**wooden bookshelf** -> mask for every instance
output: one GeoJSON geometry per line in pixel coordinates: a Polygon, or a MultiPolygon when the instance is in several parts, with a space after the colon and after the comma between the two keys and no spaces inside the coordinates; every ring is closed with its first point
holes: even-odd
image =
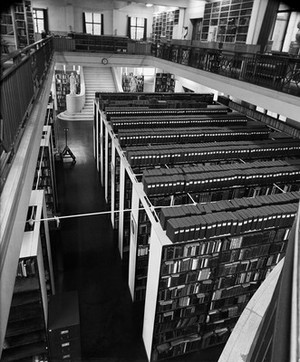
{"type": "Polygon", "coordinates": [[[205,4],[204,14],[201,35],[201,41],[214,41],[226,43],[246,43],[248,31],[252,10],[253,4],[253,0],[223,0],[221,1],[215,1],[205,4]]]}
{"type": "Polygon", "coordinates": [[[174,25],[177,25],[179,20],[179,10],[175,10],[173,11],[163,12],[155,14],[154,14],[153,18],[152,31],[152,41],[155,42],[160,40],[163,39],[170,41],[172,39],[173,35],[173,31],[174,25]]]}
{"type": "Polygon", "coordinates": [[[1,34],[4,40],[6,40],[10,46],[12,46],[16,49],[24,48],[35,41],[34,37],[33,16],[32,17],[31,0],[24,0],[22,1],[14,2],[12,6],[7,10],[1,13],[1,34]]]}
{"type": "Polygon", "coordinates": [[[156,73],[155,84],[155,92],[170,92],[170,93],[174,92],[175,88],[175,77],[173,74],[167,73],[156,73]]]}
{"type": "Polygon", "coordinates": [[[15,286],[12,300],[2,356],[2,361],[13,361],[33,358],[37,361],[47,360],[48,356],[47,345],[47,336],[46,332],[48,313],[48,299],[55,291],[50,242],[49,231],[47,221],[38,221],[46,215],[46,208],[43,190],[32,191],[28,211],[27,220],[31,219],[36,220],[33,224],[26,222],[23,241],[21,248],[19,261],[17,266],[15,286]]]}

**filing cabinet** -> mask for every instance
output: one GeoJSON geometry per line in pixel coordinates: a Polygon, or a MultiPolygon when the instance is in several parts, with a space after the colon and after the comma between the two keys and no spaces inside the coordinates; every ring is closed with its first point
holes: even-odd
{"type": "Polygon", "coordinates": [[[50,361],[65,361],[67,362],[80,361],[81,354],[80,335],[80,319],[79,312],[78,295],[76,291],[67,292],[58,294],[51,297],[49,301],[48,332],[50,361]]]}

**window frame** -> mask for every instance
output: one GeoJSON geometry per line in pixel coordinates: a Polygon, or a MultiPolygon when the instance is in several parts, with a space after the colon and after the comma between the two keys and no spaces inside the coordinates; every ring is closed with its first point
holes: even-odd
{"type": "Polygon", "coordinates": [[[48,13],[47,9],[43,8],[32,8],[32,12],[34,28],[34,32],[37,33],[41,34],[44,30],[47,33],[49,31],[48,22],[48,13]],[[43,29],[39,29],[38,24],[38,20],[43,20],[43,29]],[[43,14],[43,18],[37,17],[37,11],[41,11],[43,14]],[[38,31],[35,30],[40,30],[38,31]]]}
{"type": "Polygon", "coordinates": [[[87,34],[96,35],[104,35],[104,18],[103,13],[98,12],[84,11],[83,14],[83,32],[87,34]],[[86,18],[86,14],[91,14],[92,16],[92,21],[87,21],[86,18]],[[100,22],[96,21],[94,21],[95,14],[100,15],[100,22]],[[95,25],[98,25],[100,29],[100,34],[96,33],[95,32],[95,25]],[[92,32],[88,32],[87,29],[87,25],[91,25],[92,27],[92,32]]]}

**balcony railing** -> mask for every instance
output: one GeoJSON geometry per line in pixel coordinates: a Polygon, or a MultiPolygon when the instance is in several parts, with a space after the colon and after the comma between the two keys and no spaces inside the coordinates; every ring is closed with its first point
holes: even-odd
{"type": "Polygon", "coordinates": [[[2,125],[1,134],[0,155],[6,154],[8,157],[12,157],[17,148],[18,144],[33,102],[37,95],[52,58],[53,50],[51,39],[46,39],[35,43],[23,49],[1,57],[1,68],[2,70],[0,86],[2,95],[1,100],[1,121],[2,125]]]}
{"type": "Polygon", "coordinates": [[[152,45],[152,55],[156,57],[187,66],[218,74],[224,76],[255,84],[278,91],[298,96],[300,96],[300,58],[296,57],[268,54],[232,52],[220,49],[212,49],[163,43],[164,44],[157,43],[152,45]]]}
{"type": "Polygon", "coordinates": [[[74,34],[70,36],[62,37],[55,37],[44,39],[21,50],[1,58],[2,75],[1,80],[1,135],[0,154],[12,155],[16,149],[20,135],[33,101],[35,98],[51,60],[53,51],[71,51],[104,52],[127,54],[150,55],[176,63],[262,86],[278,91],[300,96],[300,57],[235,52],[224,49],[216,49],[180,44],[137,42],[126,37],[110,36],[96,36],[85,34],[74,34]]]}
{"type": "Polygon", "coordinates": [[[206,48],[202,43],[201,47],[174,43],[154,43],[133,41],[125,37],[111,36],[98,36],[75,33],[68,37],[54,38],[54,48],[59,51],[68,50],[78,51],[99,52],[124,53],[150,55],[179,64],[199,69],[242,81],[251,83],[289,94],[300,96],[300,60],[299,56],[286,55],[280,54],[271,54],[249,53],[246,46],[246,51],[233,51],[217,47],[211,48],[208,43],[206,48]]]}

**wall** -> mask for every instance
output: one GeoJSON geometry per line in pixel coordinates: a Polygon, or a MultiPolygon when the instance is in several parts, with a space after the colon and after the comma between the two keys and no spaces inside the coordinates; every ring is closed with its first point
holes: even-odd
{"type": "Polygon", "coordinates": [[[257,42],[262,24],[268,2],[268,0],[254,0],[254,2],[250,21],[246,43],[249,44],[257,44],[257,42]]]}
{"type": "Polygon", "coordinates": [[[128,16],[147,18],[147,37],[150,37],[152,30],[153,8],[148,8],[143,4],[128,4],[128,2],[118,1],[117,2],[105,0],[98,1],[96,0],[75,0],[71,1],[51,0],[46,1],[40,0],[32,0],[32,8],[39,8],[48,9],[49,31],[55,34],[65,34],[70,31],[81,32],[83,31],[83,26],[82,13],[86,11],[97,12],[103,13],[104,17],[104,35],[110,35],[127,36],[127,28],[128,16]]]}
{"type": "Polygon", "coordinates": [[[190,0],[188,8],[185,11],[184,25],[182,26],[188,26],[188,34],[186,38],[187,40],[191,40],[192,38],[193,27],[192,24],[191,19],[194,19],[203,18],[204,12],[205,3],[204,1],[190,0]]]}
{"type": "Polygon", "coordinates": [[[214,93],[214,99],[216,100],[218,95],[218,91],[195,82],[186,78],[181,77],[176,75],[175,92],[184,92],[183,86],[189,89],[194,91],[196,93],[214,93]]]}

